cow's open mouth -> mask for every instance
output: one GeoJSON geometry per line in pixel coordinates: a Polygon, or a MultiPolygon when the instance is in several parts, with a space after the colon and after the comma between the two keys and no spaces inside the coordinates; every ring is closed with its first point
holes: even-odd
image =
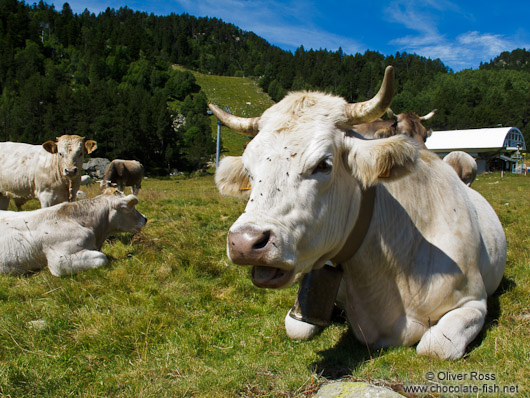
{"type": "Polygon", "coordinates": [[[265,266],[253,266],[251,274],[252,281],[255,286],[262,288],[278,288],[287,287],[287,285],[292,279],[293,271],[289,271],[278,268],[271,267],[265,266]]]}

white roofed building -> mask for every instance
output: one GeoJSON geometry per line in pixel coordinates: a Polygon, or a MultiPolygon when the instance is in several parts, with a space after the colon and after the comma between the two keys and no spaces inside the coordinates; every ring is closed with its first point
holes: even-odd
{"type": "Polygon", "coordinates": [[[482,173],[493,168],[504,167],[508,163],[517,161],[516,157],[519,156],[521,151],[526,151],[526,146],[523,135],[520,130],[515,127],[500,127],[498,128],[486,128],[461,130],[433,131],[431,136],[427,138],[426,145],[429,150],[436,153],[442,157],[453,151],[463,151],[468,153],[476,159],[478,168],[478,173],[482,173]]]}

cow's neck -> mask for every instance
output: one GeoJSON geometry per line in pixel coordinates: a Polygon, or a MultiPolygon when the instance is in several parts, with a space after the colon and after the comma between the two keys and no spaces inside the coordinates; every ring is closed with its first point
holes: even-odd
{"type": "Polygon", "coordinates": [[[110,233],[110,229],[109,214],[110,210],[107,204],[105,204],[105,207],[99,211],[98,218],[98,222],[94,224],[93,229],[95,237],[96,243],[96,247],[100,250],[103,244],[110,233]]]}
{"type": "Polygon", "coordinates": [[[373,212],[376,193],[376,188],[374,186],[362,191],[361,201],[358,218],[351,232],[342,248],[339,252],[331,261],[336,264],[340,264],[348,260],[353,257],[363,242],[366,235],[372,219],[373,212]]]}
{"type": "Polygon", "coordinates": [[[60,209],[61,217],[67,219],[74,219],[82,226],[92,231],[94,235],[96,247],[99,250],[110,233],[109,214],[110,210],[109,199],[102,197],[97,197],[89,200],[68,203],[64,203],[60,209]]]}
{"type": "Polygon", "coordinates": [[[48,154],[49,161],[52,166],[51,168],[55,172],[50,176],[53,176],[53,183],[50,179],[50,184],[57,190],[62,191],[62,195],[70,202],[75,201],[77,192],[79,190],[80,182],[80,174],[75,177],[68,177],[63,174],[60,166],[58,156],[54,154],[48,154]]]}

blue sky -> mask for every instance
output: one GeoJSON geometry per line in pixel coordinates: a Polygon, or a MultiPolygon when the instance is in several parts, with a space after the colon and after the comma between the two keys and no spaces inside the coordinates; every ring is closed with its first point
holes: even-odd
{"type": "MultiPolygon", "coordinates": [[[[118,9],[124,6],[134,10],[163,15],[187,13],[194,16],[215,17],[233,24],[246,31],[252,31],[269,42],[283,49],[293,51],[301,45],[306,49],[326,49],[334,51],[341,47],[346,54],[363,53],[367,50],[377,51],[385,55],[392,55],[399,51],[413,53],[433,59],[439,58],[447,66],[456,71],[468,68],[478,69],[481,61],[488,62],[502,52],[520,48],[530,49],[530,0],[495,1],[487,0],[399,0],[391,1],[369,0],[319,0],[108,0],[68,0],[74,13],[80,13],[87,9],[97,15],[108,7],[118,9]]],[[[47,1],[60,11],[64,1],[47,1]]]]}

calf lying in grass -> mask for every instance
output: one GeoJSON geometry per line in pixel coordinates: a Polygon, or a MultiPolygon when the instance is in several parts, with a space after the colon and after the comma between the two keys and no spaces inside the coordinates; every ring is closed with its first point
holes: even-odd
{"type": "Polygon", "coordinates": [[[112,233],[121,232],[137,233],[146,224],[147,218],[135,209],[138,199],[133,195],[126,196],[115,191],[111,191],[90,199],[57,205],[32,211],[17,212],[9,211],[0,211],[0,273],[20,274],[43,269],[47,264],[51,273],[57,277],[76,273],[83,270],[100,267],[108,263],[107,257],[100,250],[106,238],[112,233]]]}

